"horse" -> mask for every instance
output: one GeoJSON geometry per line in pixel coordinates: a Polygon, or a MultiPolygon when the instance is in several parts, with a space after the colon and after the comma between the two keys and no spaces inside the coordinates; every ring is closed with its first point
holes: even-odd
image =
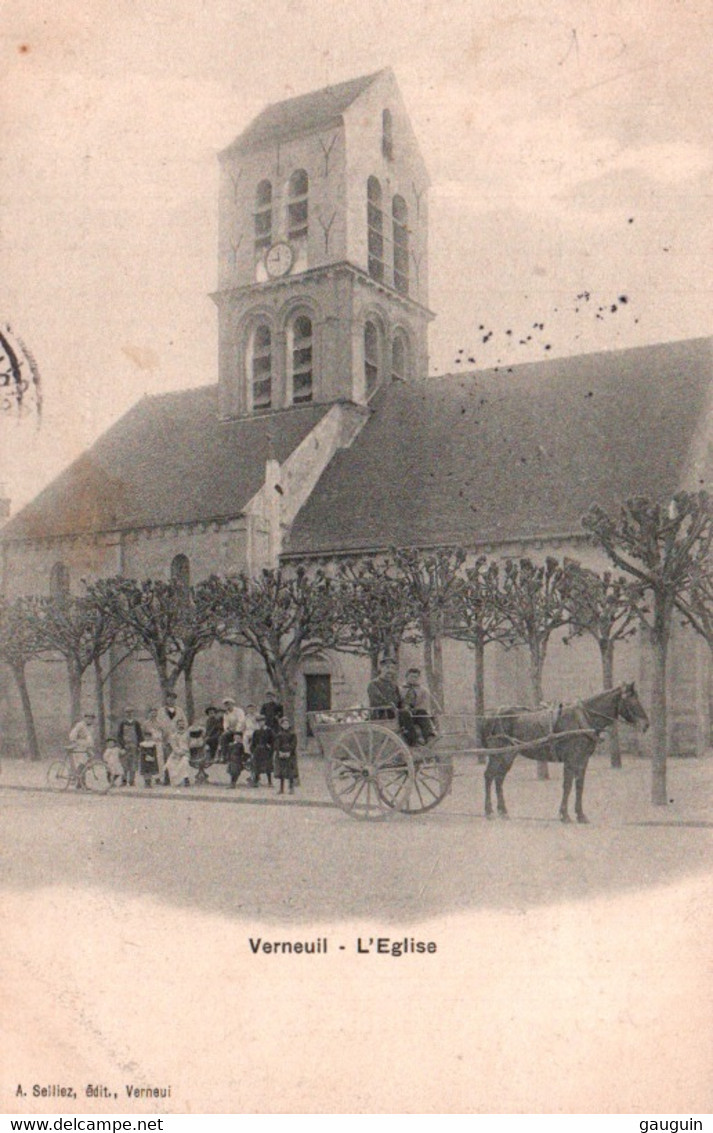
{"type": "Polygon", "coordinates": [[[619,719],[646,732],[649,722],[633,683],[620,685],[569,705],[562,704],[556,709],[524,709],[519,707],[504,709],[484,717],[482,734],[485,747],[498,748],[512,746],[513,751],[489,755],[485,771],[485,813],[487,818],[493,818],[491,787],[495,782],[498,816],[508,818],[503,791],[504,780],[518,753],[532,759],[563,763],[563,791],[559,814],[560,820],[565,823],[570,822],[568,804],[573,781],[575,785],[575,813],[579,823],[588,823],[582,807],[583,786],[588,762],[602,732],[619,719]],[[558,733],[568,733],[558,739],[558,733]]]}

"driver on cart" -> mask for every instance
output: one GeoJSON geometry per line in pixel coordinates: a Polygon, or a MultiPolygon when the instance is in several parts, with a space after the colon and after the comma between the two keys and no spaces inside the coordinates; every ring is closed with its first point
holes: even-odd
{"type": "Polygon", "coordinates": [[[368,684],[367,693],[373,719],[398,719],[399,728],[409,746],[415,746],[418,742],[418,736],[410,710],[405,705],[396,678],[397,669],[396,662],[390,658],[385,658],[379,669],[379,675],[368,684]]]}
{"type": "Polygon", "coordinates": [[[406,683],[403,694],[404,707],[410,712],[414,727],[420,734],[419,742],[425,745],[436,735],[436,731],[431,708],[431,699],[427,690],[420,684],[421,670],[417,667],[412,667],[407,670],[406,677],[406,683]]]}

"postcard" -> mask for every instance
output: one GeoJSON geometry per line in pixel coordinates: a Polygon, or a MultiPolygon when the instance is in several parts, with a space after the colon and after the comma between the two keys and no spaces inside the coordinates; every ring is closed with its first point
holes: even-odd
{"type": "Polygon", "coordinates": [[[711,12],[679,3],[433,0],[94,3],[7,0],[2,9],[2,271],[0,275],[0,804],[3,816],[0,1110],[7,1115],[378,1114],[633,1114],[680,1129],[711,1109],[713,589],[708,566],[713,527],[713,323],[711,313],[711,12]]]}

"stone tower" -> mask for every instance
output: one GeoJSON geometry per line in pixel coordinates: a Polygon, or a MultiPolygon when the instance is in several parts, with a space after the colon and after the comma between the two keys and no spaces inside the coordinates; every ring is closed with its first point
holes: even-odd
{"type": "Polygon", "coordinates": [[[428,176],[391,69],[267,107],[220,156],[221,178],[219,217],[219,288],[214,297],[219,313],[220,410],[223,418],[243,417],[298,405],[346,400],[365,405],[383,382],[427,374],[427,327],[432,315],[428,309],[427,204],[428,176]]]}

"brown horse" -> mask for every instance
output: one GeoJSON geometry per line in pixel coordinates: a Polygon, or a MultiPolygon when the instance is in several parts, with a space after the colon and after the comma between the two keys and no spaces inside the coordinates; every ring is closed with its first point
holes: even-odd
{"type": "Polygon", "coordinates": [[[582,808],[583,787],[588,762],[601,733],[618,719],[646,730],[650,722],[632,683],[621,685],[570,705],[561,705],[555,710],[504,709],[486,717],[483,724],[483,740],[487,748],[503,748],[512,745],[512,752],[489,755],[485,773],[485,815],[490,819],[493,815],[491,788],[495,782],[498,815],[508,817],[503,790],[504,780],[518,753],[532,759],[563,763],[563,792],[559,815],[562,822],[569,822],[568,803],[573,781],[575,785],[575,810],[578,823],[588,822],[582,808]],[[558,739],[559,733],[568,733],[558,739]]]}

